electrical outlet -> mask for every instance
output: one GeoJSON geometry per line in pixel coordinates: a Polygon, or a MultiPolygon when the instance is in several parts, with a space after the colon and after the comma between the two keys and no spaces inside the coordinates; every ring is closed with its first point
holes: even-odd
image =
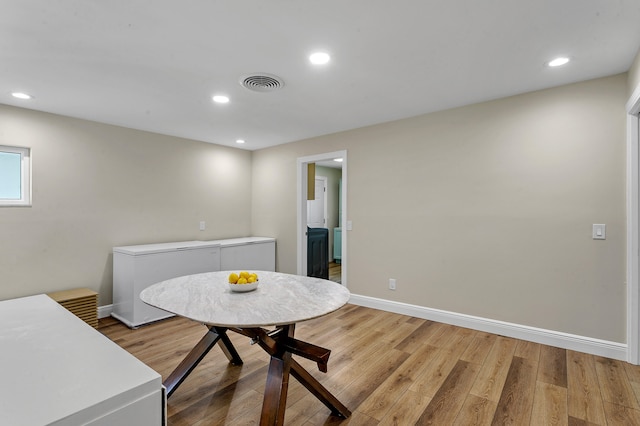
{"type": "Polygon", "coordinates": [[[389,289],[392,290],[396,290],[396,279],[389,279],[389,289]]]}
{"type": "Polygon", "coordinates": [[[206,225],[205,221],[200,221],[199,226],[200,231],[204,231],[206,229],[206,225]]]}

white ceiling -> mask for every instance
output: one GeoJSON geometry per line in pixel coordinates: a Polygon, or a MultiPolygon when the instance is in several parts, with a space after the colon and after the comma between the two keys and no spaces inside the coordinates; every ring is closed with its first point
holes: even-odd
{"type": "Polygon", "coordinates": [[[341,0],[111,0],[0,0],[0,103],[252,150],[454,107],[627,71],[640,46],[640,0],[341,0]],[[255,93],[239,85],[239,78],[254,73],[270,73],[284,79],[284,88],[270,93],[255,93]],[[310,65],[306,57],[316,49],[331,53],[331,63],[320,67],[310,65]],[[569,65],[551,70],[544,63],[560,54],[573,58],[569,65]],[[232,101],[224,105],[213,104],[210,97],[217,93],[227,94],[232,101]],[[28,92],[36,98],[24,102],[9,95],[14,91],[28,92]],[[234,144],[238,137],[247,140],[244,146],[234,144]]]}

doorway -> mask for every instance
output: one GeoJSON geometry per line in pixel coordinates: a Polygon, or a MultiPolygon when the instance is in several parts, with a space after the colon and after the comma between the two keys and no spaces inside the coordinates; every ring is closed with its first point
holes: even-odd
{"type": "MultiPolygon", "coordinates": [[[[307,195],[308,165],[311,163],[331,162],[335,159],[341,158],[343,162],[337,163],[341,171],[341,190],[339,195],[341,212],[338,227],[346,230],[347,216],[347,151],[345,150],[297,158],[297,274],[307,276],[307,228],[308,208],[307,195]]],[[[347,233],[343,231],[339,244],[341,255],[339,282],[343,285],[347,286],[347,269],[348,265],[347,246],[347,233]]]]}

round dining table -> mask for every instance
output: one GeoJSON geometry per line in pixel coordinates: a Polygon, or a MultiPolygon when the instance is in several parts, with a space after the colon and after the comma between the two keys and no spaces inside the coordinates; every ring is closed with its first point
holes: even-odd
{"type": "Polygon", "coordinates": [[[247,336],[269,354],[270,359],[260,421],[260,425],[281,425],[284,421],[289,375],[297,379],[301,384],[330,409],[333,415],[346,418],[352,413],[294,359],[293,354],[315,361],[321,372],[327,372],[330,350],[294,338],[296,323],[324,316],[339,309],[349,301],[350,292],[341,284],[318,278],[266,271],[254,271],[259,277],[257,288],[253,291],[235,292],[228,283],[228,278],[232,271],[222,271],[183,276],[163,281],[146,288],[140,295],[141,300],[150,305],[207,325],[208,331],[163,383],[167,390],[167,397],[171,396],[179,386],[213,347],[217,344],[233,365],[242,364],[242,360],[226,333],[231,331],[247,336]]]}

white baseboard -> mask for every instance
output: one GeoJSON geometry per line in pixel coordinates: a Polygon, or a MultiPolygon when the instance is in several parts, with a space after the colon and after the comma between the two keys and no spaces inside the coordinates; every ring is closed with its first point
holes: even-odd
{"type": "Polygon", "coordinates": [[[99,306],[98,309],[98,319],[108,317],[111,315],[113,309],[113,305],[105,305],[103,306],[99,306]]]}
{"type": "MultiPolygon", "coordinates": [[[[349,302],[353,304],[410,316],[491,333],[552,346],[620,360],[626,361],[628,348],[626,344],[608,341],[566,333],[511,323],[463,314],[370,297],[352,294],[349,302]]],[[[110,316],[113,309],[113,305],[98,306],[98,318],[104,318],[110,316]]]]}
{"type": "Polygon", "coordinates": [[[462,314],[376,298],[352,294],[349,302],[353,304],[434,321],[458,326],[552,346],[605,357],[620,360],[626,361],[628,348],[626,344],[608,341],[555,331],[462,314]]]}

